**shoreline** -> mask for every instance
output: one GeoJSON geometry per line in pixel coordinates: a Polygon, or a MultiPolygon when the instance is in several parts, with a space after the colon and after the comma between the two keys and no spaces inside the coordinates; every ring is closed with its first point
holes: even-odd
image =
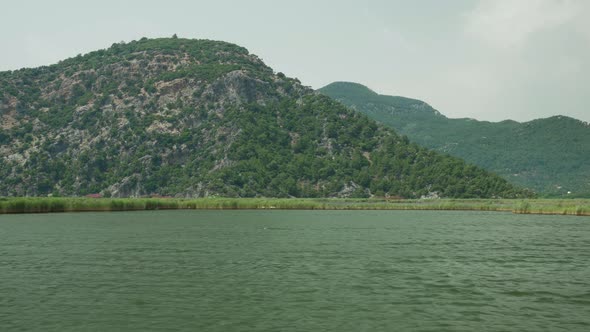
{"type": "Polygon", "coordinates": [[[164,210],[317,210],[419,210],[442,211],[476,211],[509,212],[518,214],[590,216],[590,199],[423,199],[397,200],[377,198],[361,199],[335,198],[198,198],[194,199],[172,198],[83,198],[65,197],[61,198],[33,197],[23,197],[13,198],[5,197],[0,199],[0,214],[45,213],[76,212],[106,212],[129,211],[164,210]]]}

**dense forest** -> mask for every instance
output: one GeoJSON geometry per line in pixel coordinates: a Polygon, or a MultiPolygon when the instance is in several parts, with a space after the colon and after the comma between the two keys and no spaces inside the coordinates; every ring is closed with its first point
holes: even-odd
{"type": "Polygon", "coordinates": [[[564,116],[558,116],[521,123],[514,121],[490,122],[471,119],[449,119],[422,101],[403,97],[380,95],[360,84],[344,82],[337,82],[320,89],[321,92],[336,99],[371,118],[392,128],[423,146],[459,157],[500,175],[511,182],[521,186],[530,188],[545,196],[590,197],[590,124],[564,116]]]}
{"type": "Polygon", "coordinates": [[[78,196],[92,194],[114,197],[163,196],[188,197],[220,196],[241,197],[349,197],[389,196],[410,197],[432,196],[451,197],[529,197],[532,192],[514,187],[502,178],[456,158],[423,148],[366,116],[304,86],[297,80],[275,72],[244,48],[223,42],[174,38],[144,39],[114,44],[110,48],[67,59],[55,65],[0,73],[0,196],[78,196]]]}

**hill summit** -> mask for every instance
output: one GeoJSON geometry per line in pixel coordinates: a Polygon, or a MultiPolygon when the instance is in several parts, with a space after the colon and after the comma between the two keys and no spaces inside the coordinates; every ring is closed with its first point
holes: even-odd
{"type": "Polygon", "coordinates": [[[410,143],[408,139],[327,97],[316,93],[296,80],[275,72],[244,48],[224,42],[175,38],[149,39],[144,38],[65,60],[55,65],[0,73],[0,196],[80,195],[95,194],[117,197],[160,195],[180,197],[199,197],[216,195],[238,197],[367,197],[371,195],[414,197],[437,195],[445,197],[521,197],[530,194],[514,187],[501,178],[456,158],[442,155],[410,143]]]}

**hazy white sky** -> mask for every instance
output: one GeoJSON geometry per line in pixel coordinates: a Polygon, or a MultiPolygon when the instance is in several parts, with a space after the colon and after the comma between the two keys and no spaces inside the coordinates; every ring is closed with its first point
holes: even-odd
{"type": "Polygon", "coordinates": [[[369,0],[365,1],[307,0],[290,1],[272,0],[233,1],[229,0],[204,1],[198,0],[135,1],[113,0],[90,1],[76,0],[2,0],[0,26],[0,71],[51,64],[77,54],[108,47],[115,42],[177,34],[181,37],[223,40],[241,45],[258,55],[270,66],[315,88],[340,80],[359,82],[382,94],[397,95],[423,99],[449,117],[469,117],[493,121],[505,119],[526,120],[560,114],[590,121],[590,0],[369,0]]]}

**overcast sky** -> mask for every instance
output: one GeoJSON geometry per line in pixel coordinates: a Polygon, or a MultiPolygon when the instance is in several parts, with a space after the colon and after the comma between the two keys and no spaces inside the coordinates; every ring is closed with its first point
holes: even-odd
{"type": "Polygon", "coordinates": [[[51,64],[65,58],[110,46],[114,42],[135,40],[144,37],[163,37],[177,33],[179,37],[224,40],[241,45],[258,55],[270,66],[315,88],[340,80],[362,83],[382,94],[407,96],[424,100],[449,117],[466,117],[496,121],[509,118],[521,121],[561,114],[590,122],[590,0],[375,0],[357,1],[335,0],[305,0],[289,1],[273,0],[223,1],[180,0],[138,1],[110,0],[93,1],[73,0],[34,1],[30,0],[3,0],[0,24],[0,71],[51,64]]]}

